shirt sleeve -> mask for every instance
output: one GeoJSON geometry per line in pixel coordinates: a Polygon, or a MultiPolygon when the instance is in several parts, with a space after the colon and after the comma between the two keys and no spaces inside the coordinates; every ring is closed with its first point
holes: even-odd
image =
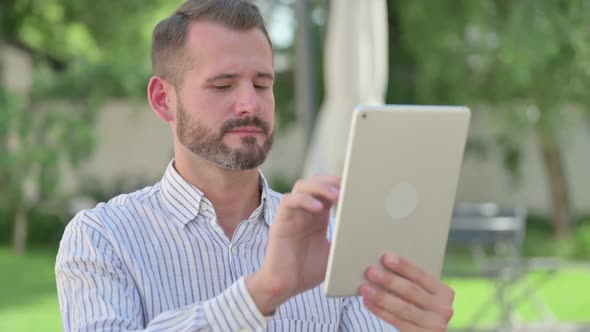
{"type": "Polygon", "coordinates": [[[269,318],[261,314],[248,291],[243,278],[241,278],[220,294],[204,302],[198,302],[185,307],[160,313],[153,320],[145,322],[140,294],[132,278],[126,271],[107,239],[95,226],[84,223],[83,213],[72,220],[65,230],[57,256],[55,269],[58,294],[64,331],[238,331],[242,330],[260,331],[265,329],[269,318]]]}
{"type": "Polygon", "coordinates": [[[351,297],[344,300],[344,307],[340,322],[339,331],[343,332],[364,331],[382,331],[399,332],[396,328],[377,317],[364,306],[360,297],[351,297]]]}

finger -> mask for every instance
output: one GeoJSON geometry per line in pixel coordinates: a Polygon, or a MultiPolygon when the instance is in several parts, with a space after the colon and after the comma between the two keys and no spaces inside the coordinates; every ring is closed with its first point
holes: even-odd
{"type": "Polygon", "coordinates": [[[363,303],[368,310],[372,312],[378,317],[389,324],[392,325],[401,331],[409,330],[413,326],[407,321],[403,320],[387,311],[385,309],[378,306],[372,302],[365,298],[363,298],[363,303]]]}
{"type": "Polygon", "coordinates": [[[315,213],[320,212],[324,209],[324,204],[318,199],[309,194],[305,193],[286,193],[283,197],[280,204],[292,209],[302,209],[311,212],[315,213]]]}
{"type": "Polygon", "coordinates": [[[365,283],[361,287],[360,293],[363,297],[363,302],[377,309],[379,312],[378,316],[389,316],[389,319],[397,318],[398,324],[403,320],[409,325],[414,326],[414,330],[418,327],[428,329],[429,331],[436,330],[444,330],[447,324],[441,317],[430,312],[423,310],[408,302],[398,297],[365,283]]]}
{"type": "Polygon", "coordinates": [[[392,253],[387,253],[382,258],[382,262],[387,269],[415,283],[430,293],[436,295],[442,295],[446,299],[448,303],[452,303],[454,296],[454,291],[441,281],[426,272],[418,266],[404,258],[392,253]]]}
{"type": "Polygon", "coordinates": [[[333,184],[328,182],[324,182],[319,180],[300,180],[296,182],[293,188],[293,193],[308,193],[321,199],[323,199],[331,203],[336,201],[339,196],[339,186],[333,184]]]}
{"type": "Polygon", "coordinates": [[[367,270],[366,276],[368,280],[376,284],[382,288],[401,297],[403,299],[418,306],[420,308],[437,313],[446,319],[446,318],[450,319],[453,313],[452,307],[445,300],[430,293],[418,285],[400,276],[385,270],[379,267],[373,266],[367,270]]]}
{"type": "Polygon", "coordinates": [[[366,299],[363,298],[363,303],[367,309],[373,313],[378,317],[387,323],[394,326],[400,331],[423,331],[412,323],[402,319],[397,316],[392,314],[383,308],[366,299]]]}
{"type": "Polygon", "coordinates": [[[310,180],[324,182],[338,187],[339,188],[341,187],[342,177],[340,176],[329,176],[319,175],[315,175],[311,177],[310,176],[310,180]]]}

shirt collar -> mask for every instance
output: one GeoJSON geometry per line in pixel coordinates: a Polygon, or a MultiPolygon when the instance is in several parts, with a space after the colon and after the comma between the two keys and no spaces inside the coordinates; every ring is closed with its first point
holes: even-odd
{"type": "Polygon", "coordinates": [[[271,211],[269,207],[268,199],[270,194],[270,189],[268,183],[266,179],[259,169],[260,180],[261,196],[261,204],[254,212],[251,218],[257,218],[257,220],[263,220],[266,224],[270,226],[271,222],[272,222],[271,211]]]}
{"type": "MultiPolygon", "coordinates": [[[[203,192],[183,178],[174,167],[174,159],[168,165],[160,183],[163,200],[165,206],[174,222],[182,228],[189,222],[193,220],[198,216],[203,205],[202,203],[211,204],[207,199],[203,192]]],[[[262,220],[268,225],[270,225],[268,203],[269,188],[268,183],[261,171],[259,171],[260,177],[261,199],[261,205],[250,215],[250,220],[262,220]]]]}

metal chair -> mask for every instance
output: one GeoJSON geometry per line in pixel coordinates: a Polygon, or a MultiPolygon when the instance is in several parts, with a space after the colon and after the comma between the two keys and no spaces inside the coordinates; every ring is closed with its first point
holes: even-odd
{"type": "Polygon", "coordinates": [[[521,207],[505,208],[493,203],[478,204],[474,203],[463,203],[455,206],[449,237],[448,246],[450,250],[459,247],[467,248],[471,254],[476,267],[469,269],[461,269],[445,266],[444,274],[448,276],[476,278],[485,278],[493,281],[495,286],[495,294],[478,309],[470,320],[470,325],[476,326],[480,317],[496,303],[500,306],[501,323],[503,327],[512,326],[515,322],[515,306],[525,299],[533,301],[533,303],[542,314],[545,321],[554,321],[554,317],[544,304],[539,300],[534,290],[557,270],[558,261],[550,259],[525,259],[522,254],[522,249],[526,231],[526,209],[521,207]],[[531,281],[524,277],[532,270],[546,271],[538,278],[531,281]],[[515,295],[513,290],[516,285],[521,285],[521,292],[515,295]]]}

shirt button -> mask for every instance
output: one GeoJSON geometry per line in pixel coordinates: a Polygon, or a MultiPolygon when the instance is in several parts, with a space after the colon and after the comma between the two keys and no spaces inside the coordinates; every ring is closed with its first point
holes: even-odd
{"type": "Polygon", "coordinates": [[[235,254],[239,251],[238,250],[237,246],[235,246],[231,248],[232,253],[235,254]]]}

